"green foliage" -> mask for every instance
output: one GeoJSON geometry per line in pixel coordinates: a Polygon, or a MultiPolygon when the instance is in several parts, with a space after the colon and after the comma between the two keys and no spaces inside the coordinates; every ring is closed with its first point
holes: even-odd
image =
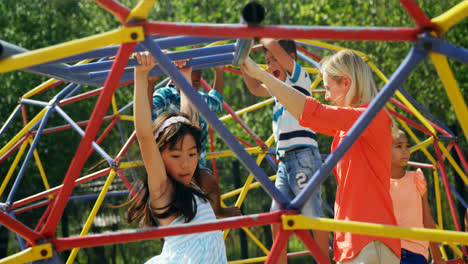
{"type": "MultiPolygon", "coordinates": [[[[120,22],[93,1],[57,0],[46,1],[4,0],[0,2],[0,39],[33,50],[101,33],[120,27],[120,22]]],[[[369,0],[343,1],[308,0],[302,1],[282,1],[266,0],[261,2],[267,10],[264,25],[314,25],[327,26],[414,27],[415,23],[397,1],[369,0]]],[[[156,3],[149,16],[149,20],[158,21],[212,23],[238,23],[240,19],[240,10],[247,1],[230,1],[226,0],[206,1],[161,0],[156,3]]],[[[430,59],[426,59],[410,76],[402,87],[437,118],[446,124],[458,137],[463,153],[468,153],[468,145],[440,80],[430,59]]],[[[62,182],[81,138],[76,132],[67,130],[55,133],[42,135],[37,148],[43,160],[44,169],[51,186],[57,186],[62,182]]],[[[87,249],[81,249],[75,263],[139,263],[160,252],[161,243],[157,241],[142,242],[87,249]]],[[[412,44],[400,42],[354,42],[336,41],[331,43],[365,52],[369,59],[389,78],[408,53],[412,44]]],[[[2,123],[7,119],[22,95],[47,79],[46,77],[16,71],[0,75],[0,110],[2,123]]],[[[239,76],[226,73],[224,93],[226,101],[235,111],[264,100],[251,95],[239,76]]],[[[69,236],[79,234],[90,210],[88,202],[70,202],[57,232],[58,236],[69,236]]],[[[236,187],[235,178],[240,178],[243,184],[249,172],[232,158],[222,158],[217,161],[222,192],[230,191],[236,187]]],[[[271,136],[272,106],[268,106],[240,117],[264,141],[271,136]]],[[[44,190],[41,178],[35,166],[31,164],[27,169],[20,189],[15,198],[22,198],[44,190]]],[[[271,200],[262,189],[249,192],[243,207],[244,213],[249,214],[267,211],[271,200]]],[[[94,97],[62,108],[75,120],[88,120],[98,97],[94,97]]],[[[468,47],[468,20],[464,19],[442,37],[448,42],[463,47],[468,47]]],[[[419,4],[427,15],[432,18],[444,13],[460,1],[454,0],[440,1],[434,0],[420,1],[419,4]]],[[[468,66],[455,60],[448,59],[464,99],[468,101],[468,66]]],[[[124,214],[124,208],[114,209],[103,207],[98,216],[110,215],[121,219],[116,225],[102,227],[94,225],[91,231],[97,233],[128,228],[121,218],[124,214]]],[[[114,156],[120,149],[122,144],[118,130],[114,129],[104,141],[105,151],[114,156]]],[[[7,243],[2,234],[4,227],[1,232],[0,257],[20,251],[14,236],[11,232],[7,243]]],[[[336,183],[332,174],[322,186],[323,199],[333,206],[336,183]]],[[[226,240],[229,259],[239,259],[240,255],[238,235],[237,231],[226,240]]],[[[101,163],[101,157],[93,153],[80,174],[85,175],[107,165],[101,163]]],[[[18,215],[18,219],[29,226],[34,227],[45,208],[18,215]]],[[[225,124],[234,135],[255,145],[254,141],[232,119],[225,124]]],[[[5,134],[0,137],[0,146],[4,146],[23,125],[19,116],[5,134]]],[[[442,201],[444,228],[454,230],[446,195],[442,193],[442,201]]],[[[119,88],[115,95],[118,106],[124,106],[132,96],[132,87],[119,88]]],[[[463,197],[467,197],[465,185],[454,172],[448,169],[449,180],[463,197]]],[[[435,217],[434,181],[430,171],[425,171],[429,186],[429,200],[435,217]]],[[[271,243],[267,226],[250,229],[269,247],[271,243]]],[[[32,99],[48,101],[66,86],[61,85],[46,92],[36,95],[32,99]]],[[[329,153],[331,141],[329,137],[318,135],[321,153],[329,153]]],[[[4,179],[14,158],[14,154],[0,165],[0,180],[4,179]]],[[[50,119],[47,127],[60,126],[66,123],[54,113],[50,119]]],[[[249,241],[248,257],[258,256],[264,253],[249,241]]],[[[29,120],[40,111],[40,107],[29,106],[25,109],[29,120]]],[[[227,150],[226,145],[216,135],[215,145],[216,151],[227,150]]],[[[133,128],[132,122],[121,122],[127,138],[133,128]]],[[[411,156],[416,161],[429,162],[420,151],[411,156]]],[[[74,195],[88,194],[92,187],[88,186],[74,191],[74,195]]],[[[269,176],[276,172],[264,161],[261,166],[269,176]]],[[[251,54],[256,61],[263,63],[263,53],[259,51],[251,54]]],[[[134,159],[140,159],[137,147],[130,148],[130,156],[134,159]]],[[[121,0],[122,4],[130,8],[139,1],[133,0],[121,0]]],[[[105,201],[114,204],[122,204],[125,198],[116,198],[105,201]]],[[[210,81],[213,77],[213,71],[206,70],[203,77],[210,81]]],[[[321,57],[329,52],[307,48],[321,57]]],[[[291,242],[290,248],[304,250],[295,242],[291,242]]],[[[83,87],[80,93],[95,89],[95,87],[83,87]]],[[[105,122],[98,134],[102,133],[109,122],[105,122]]],[[[422,133],[415,132],[422,139],[426,139],[422,133]]],[[[383,81],[377,80],[379,87],[383,87],[383,81]]],[[[461,216],[463,207],[457,203],[461,216]]],[[[62,252],[62,258],[66,259],[67,252],[62,252]]],[[[312,67],[303,61],[298,61],[305,66],[312,67]]],[[[3,194],[1,198],[3,202],[8,194],[3,194]]],[[[307,260],[297,259],[297,264],[307,260]]],[[[427,148],[434,157],[433,149],[427,148]]],[[[226,203],[235,203],[233,198],[226,203]]],[[[130,110],[124,114],[131,115],[130,110]]]]}

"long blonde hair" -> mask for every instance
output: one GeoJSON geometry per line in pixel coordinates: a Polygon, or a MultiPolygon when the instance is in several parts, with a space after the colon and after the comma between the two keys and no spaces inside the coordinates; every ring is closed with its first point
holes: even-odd
{"type": "Polygon", "coordinates": [[[372,73],[371,69],[361,57],[351,50],[341,50],[333,55],[323,58],[321,62],[321,70],[322,74],[325,73],[338,83],[342,81],[343,77],[346,75],[350,77],[352,81],[348,92],[345,98],[345,106],[352,107],[359,107],[370,102],[377,94],[377,90],[372,73]]]}
{"type": "MultiPolygon", "coordinates": [[[[345,97],[344,106],[351,107],[358,107],[370,103],[377,94],[378,91],[370,68],[364,60],[356,53],[350,50],[342,50],[332,55],[326,57],[321,60],[321,74],[325,73],[331,78],[337,82],[340,83],[345,75],[351,78],[351,85],[345,97]]],[[[397,137],[398,130],[396,122],[385,107],[384,108],[391,119],[391,133],[393,138],[397,137]]]]}

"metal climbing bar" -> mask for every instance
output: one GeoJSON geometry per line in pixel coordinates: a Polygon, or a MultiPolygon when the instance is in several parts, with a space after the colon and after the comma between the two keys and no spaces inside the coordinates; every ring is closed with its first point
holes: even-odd
{"type": "Polygon", "coordinates": [[[366,128],[377,114],[384,106],[387,101],[391,98],[395,91],[408,76],[417,65],[427,56],[428,53],[413,46],[408,55],[407,56],[371,103],[365,111],[353,125],[347,134],[345,138],[335,150],[333,154],[328,156],[324,163],[314,175],[301,192],[291,203],[288,207],[288,209],[301,209],[307,200],[311,195],[326,179],[338,162],[366,128]]]}

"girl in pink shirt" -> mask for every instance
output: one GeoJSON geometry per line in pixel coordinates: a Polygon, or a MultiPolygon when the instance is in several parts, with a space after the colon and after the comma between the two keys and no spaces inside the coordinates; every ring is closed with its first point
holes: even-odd
{"type": "MultiPolygon", "coordinates": [[[[436,228],[434,221],[431,214],[427,196],[427,186],[423,172],[419,169],[416,171],[406,171],[405,168],[409,160],[410,154],[408,140],[404,132],[400,130],[397,137],[392,145],[392,157],[391,170],[392,174],[390,192],[393,202],[396,219],[399,226],[423,228],[436,228]]],[[[408,240],[402,238],[401,245],[401,264],[427,264],[429,258],[428,247],[430,247],[433,263],[445,263],[442,258],[436,242],[408,240]]]]}

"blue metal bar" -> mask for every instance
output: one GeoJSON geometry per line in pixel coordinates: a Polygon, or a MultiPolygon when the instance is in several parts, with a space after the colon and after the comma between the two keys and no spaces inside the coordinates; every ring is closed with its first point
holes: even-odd
{"type": "Polygon", "coordinates": [[[297,51],[298,56],[309,63],[313,65],[314,65],[315,68],[320,69],[321,67],[320,63],[314,60],[308,56],[303,53],[299,51],[297,51]]]}
{"type": "Polygon", "coordinates": [[[262,185],[262,186],[269,195],[283,206],[289,203],[289,201],[274,185],[269,179],[265,173],[242,147],[235,138],[218,118],[208,107],[197,92],[192,88],[190,84],[182,75],[178,70],[162,51],[158,44],[144,39],[140,44],[148,50],[158,62],[166,74],[170,76],[175,83],[190,99],[192,103],[200,112],[231,149],[237,156],[244,165],[262,185]]]}
{"type": "MultiPolygon", "coordinates": [[[[235,44],[228,44],[226,45],[216,46],[212,47],[208,47],[193,49],[189,50],[166,53],[169,58],[173,61],[175,60],[188,59],[199,57],[214,55],[233,52],[235,49],[235,44]]],[[[112,61],[104,61],[100,62],[90,63],[87,64],[72,66],[69,67],[70,72],[75,73],[79,73],[100,71],[109,70],[114,62],[112,61]]],[[[134,58],[130,58],[128,63],[126,67],[133,67],[138,65],[138,61],[134,58]]]]}
{"type": "MultiPolygon", "coordinates": [[[[54,108],[56,108],[56,110],[83,138],[84,132],[68,115],[67,115],[58,105],[54,108]]],[[[113,160],[100,146],[93,141],[92,144],[93,148],[107,161],[109,165],[111,165],[113,160]]]]}
{"type": "MultiPolygon", "coordinates": [[[[89,194],[91,195],[87,195],[73,196],[69,198],[69,201],[73,201],[86,200],[95,199],[99,197],[99,194],[89,194]]],[[[111,197],[123,195],[128,195],[129,193],[129,191],[115,191],[113,192],[109,192],[104,196],[107,197],[111,197]]]]}
{"type": "MultiPolygon", "coordinates": [[[[217,66],[230,64],[232,63],[232,59],[228,59],[230,60],[224,60],[203,64],[193,65],[193,71],[207,68],[211,68],[217,66]]],[[[125,70],[121,77],[120,83],[123,83],[134,79],[134,73],[133,69],[128,69],[126,70],[125,70]]],[[[149,72],[149,76],[157,76],[164,75],[164,72],[158,67],[156,67],[149,72]]],[[[100,76],[98,77],[104,81],[107,77],[105,76],[100,76]]],[[[190,65],[190,62],[186,64],[190,65]]]]}
{"type": "Polygon", "coordinates": [[[276,163],[270,155],[266,155],[266,158],[268,162],[275,172],[276,171],[278,170],[278,167],[276,163]]]}
{"type": "MultiPolygon", "coordinates": [[[[60,129],[65,128],[70,125],[60,125],[62,126],[58,126],[44,129],[43,132],[43,133],[47,133],[51,131],[54,131],[60,129]]],[[[112,117],[113,117],[113,115],[109,115],[104,117],[104,120],[109,119],[112,117]]],[[[30,131],[32,131],[34,127],[30,129],[32,130],[30,131]]],[[[79,121],[77,124],[78,125],[79,121]]]]}
{"type": "Polygon", "coordinates": [[[77,86],[71,91],[70,92],[70,93],[65,96],[64,99],[68,98],[72,96],[79,90],[83,87],[81,86],[83,85],[75,84],[77,86]]]}
{"type": "Polygon", "coordinates": [[[431,51],[438,53],[459,61],[465,64],[468,64],[468,49],[463,48],[449,43],[441,39],[437,38],[433,36],[428,33],[423,33],[420,38],[423,42],[422,45],[431,45],[431,51]]]}
{"type": "Polygon", "coordinates": [[[42,131],[44,128],[50,115],[52,114],[54,110],[54,106],[48,106],[45,114],[44,117],[43,117],[36,135],[25,158],[18,174],[7,198],[6,202],[7,204],[11,204],[16,193],[20,183],[24,174],[35,149],[38,142],[40,138],[42,131]]]}
{"type": "Polygon", "coordinates": [[[47,107],[49,103],[35,100],[29,99],[22,99],[21,98],[20,103],[25,104],[35,105],[36,106],[47,107]]]}
{"type": "MultiPolygon", "coordinates": [[[[199,37],[180,36],[175,37],[169,37],[153,40],[153,42],[157,43],[163,49],[201,44],[214,42],[229,39],[227,38],[199,37]]],[[[70,62],[79,61],[87,59],[93,59],[98,58],[115,56],[120,45],[115,45],[106,47],[92,51],[60,59],[55,61],[49,62],[49,64],[52,64],[64,62],[70,62]]],[[[134,52],[144,51],[144,49],[139,43],[135,48],[134,52]]]]}
{"type": "Polygon", "coordinates": [[[252,39],[238,39],[236,42],[235,47],[236,47],[232,64],[236,66],[240,66],[244,61],[246,57],[248,57],[250,51],[254,44],[254,40],[252,39]]]}
{"type": "Polygon", "coordinates": [[[455,135],[444,123],[439,120],[434,116],[409,94],[404,90],[400,87],[398,89],[407,100],[416,107],[422,112],[433,122],[442,128],[454,137],[455,137],[455,135]]]}
{"type": "Polygon", "coordinates": [[[15,109],[9,117],[5,122],[1,129],[0,130],[0,138],[12,122],[13,120],[20,111],[23,106],[24,105],[18,104],[15,109]]]}
{"type": "MultiPolygon", "coordinates": [[[[195,58],[187,62],[186,66],[193,66],[194,68],[197,66],[215,62],[220,61],[232,61],[233,57],[232,52],[227,54],[214,55],[207,57],[195,58]]],[[[98,81],[105,80],[110,72],[111,71],[102,71],[98,72],[92,72],[88,74],[90,79],[98,81]]],[[[149,76],[155,76],[162,75],[163,71],[158,67],[156,67],[150,71],[149,76]]],[[[133,70],[128,70],[123,74],[131,72],[132,76],[131,81],[133,78],[133,70]]],[[[138,65],[134,58],[132,66],[138,65]]],[[[128,80],[122,76],[121,81],[126,80],[124,81],[128,80]]]]}
{"type": "Polygon", "coordinates": [[[428,53],[413,46],[406,58],[400,65],[369,106],[353,125],[347,134],[345,138],[331,155],[328,156],[324,163],[307,184],[305,188],[300,192],[287,208],[297,210],[303,207],[307,200],[312,194],[326,179],[338,162],[346,153],[353,144],[372,121],[377,114],[385,105],[387,101],[391,98],[395,91],[408,76],[417,65],[426,57],[428,53]]]}
{"type": "Polygon", "coordinates": [[[464,209],[468,209],[468,204],[463,198],[449,182],[449,185],[453,194],[457,197],[458,201],[466,208],[464,209]]]}

